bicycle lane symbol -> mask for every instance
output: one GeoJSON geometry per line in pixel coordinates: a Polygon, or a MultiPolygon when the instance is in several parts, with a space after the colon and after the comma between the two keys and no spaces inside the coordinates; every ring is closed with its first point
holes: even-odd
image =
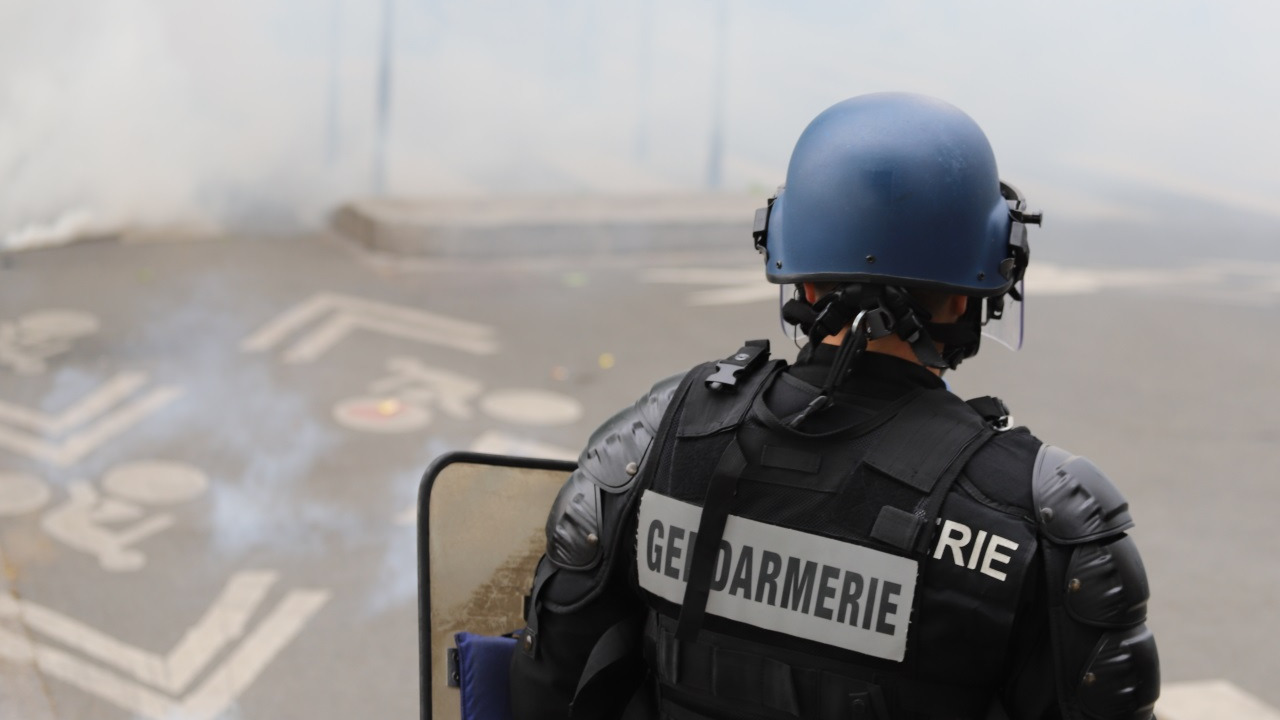
{"type": "MultiPolygon", "coordinates": [[[[176,522],[173,515],[155,509],[192,500],[207,491],[208,479],[200,469],[184,463],[155,460],[145,460],[119,464],[110,469],[101,481],[101,490],[87,480],[76,480],[68,485],[68,498],[48,509],[41,517],[40,526],[45,533],[66,546],[95,557],[102,569],[111,572],[137,571],[145,566],[147,557],[136,545],[172,526],[176,522]]],[[[0,518],[18,516],[42,510],[53,497],[50,488],[36,476],[24,473],[0,472],[0,518]]]]}
{"type": "Polygon", "coordinates": [[[397,356],[387,362],[388,374],[370,383],[365,393],[342,400],[333,407],[333,416],[340,425],[353,430],[378,433],[403,433],[421,429],[431,424],[439,414],[457,420],[471,420],[478,412],[500,422],[533,427],[548,427],[572,424],[582,417],[583,408],[575,398],[549,391],[529,388],[502,388],[486,392],[483,384],[474,379],[452,371],[431,367],[412,357],[397,356]]]}

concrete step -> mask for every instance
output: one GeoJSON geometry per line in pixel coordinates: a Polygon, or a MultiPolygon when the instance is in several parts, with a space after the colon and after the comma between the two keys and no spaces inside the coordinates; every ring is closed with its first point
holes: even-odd
{"type": "Polygon", "coordinates": [[[417,199],[369,198],[345,203],[333,215],[333,225],[340,233],[374,250],[399,254],[456,257],[481,257],[498,255],[601,254],[661,250],[696,250],[714,248],[749,248],[755,209],[764,205],[766,198],[743,194],[690,194],[682,195],[609,196],[591,195],[516,195],[463,198],[427,198],[417,199]]]}

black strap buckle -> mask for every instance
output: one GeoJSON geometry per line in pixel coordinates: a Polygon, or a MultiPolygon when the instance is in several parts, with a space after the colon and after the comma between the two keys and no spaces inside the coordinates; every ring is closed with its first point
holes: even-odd
{"type": "Polygon", "coordinates": [[[733,355],[718,362],[714,373],[705,380],[706,385],[710,390],[720,391],[734,388],[740,380],[751,374],[768,360],[770,349],[769,340],[750,340],[733,355]]]}
{"type": "Polygon", "coordinates": [[[1003,401],[995,396],[985,396],[966,401],[969,406],[974,409],[991,428],[999,432],[1003,432],[1013,428],[1014,424],[1013,416],[1003,401]]]}
{"type": "Polygon", "coordinates": [[[459,649],[455,647],[453,648],[448,648],[446,654],[447,671],[446,676],[446,683],[448,687],[460,688],[461,684],[459,649]]]}
{"type": "Polygon", "coordinates": [[[754,247],[758,253],[766,253],[769,220],[772,208],[777,196],[777,191],[773,196],[769,197],[767,201],[766,207],[757,209],[754,218],[752,234],[754,247]]]}

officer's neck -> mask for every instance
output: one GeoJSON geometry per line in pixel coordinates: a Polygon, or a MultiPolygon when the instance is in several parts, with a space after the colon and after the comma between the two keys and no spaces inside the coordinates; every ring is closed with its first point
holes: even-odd
{"type": "MultiPolygon", "coordinates": [[[[867,344],[867,351],[893,356],[921,366],[938,376],[942,374],[942,369],[925,366],[920,362],[909,344],[894,334],[882,338],[869,340],[867,344]]],[[[841,344],[849,331],[847,327],[838,334],[824,338],[823,343],[837,346],[841,344]]],[[[935,343],[941,353],[943,348],[941,343],[935,343]]]]}

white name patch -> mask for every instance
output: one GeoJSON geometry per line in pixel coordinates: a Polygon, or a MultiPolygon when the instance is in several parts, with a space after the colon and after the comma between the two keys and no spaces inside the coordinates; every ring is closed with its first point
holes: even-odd
{"type": "MultiPolygon", "coordinates": [[[[873,549],[730,515],[720,545],[707,604],[707,612],[724,618],[893,661],[904,659],[918,570],[918,562],[873,549]]],[[[675,603],[683,602],[691,557],[702,512],[700,507],[647,490],[642,497],[638,524],[639,582],[645,590],[675,603]]]]}

